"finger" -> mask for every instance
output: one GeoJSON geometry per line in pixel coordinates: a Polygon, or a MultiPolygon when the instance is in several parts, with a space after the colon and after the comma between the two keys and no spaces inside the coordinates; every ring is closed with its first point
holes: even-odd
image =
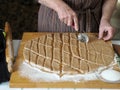
{"type": "Polygon", "coordinates": [[[77,17],[74,17],[73,22],[74,20],[74,27],[77,32],[79,30],[78,19],[77,17]]]}
{"type": "Polygon", "coordinates": [[[67,24],[68,26],[72,26],[72,23],[73,21],[71,16],[69,16],[68,19],[68,23],[67,24]]]}
{"type": "Polygon", "coordinates": [[[99,38],[97,39],[102,39],[104,36],[104,30],[99,30],[99,38]]]}
{"type": "Polygon", "coordinates": [[[107,28],[108,35],[107,33],[106,37],[104,37],[104,40],[109,40],[113,38],[115,33],[115,28],[111,27],[107,28]]]}
{"type": "Polygon", "coordinates": [[[68,19],[66,18],[62,21],[66,24],[68,23],[68,19]]]}
{"type": "Polygon", "coordinates": [[[66,18],[66,17],[67,16],[63,15],[59,17],[60,21],[66,24],[66,20],[67,22],[66,18]]]}
{"type": "Polygon", "coordinates": [[[108,30],[110,31],[107,31],[107,33],[105,37],[103,39],[106,41],[112,39],[113,35],[113,34],[112,30],[108,30]]]}
{"type": "Polygon", "coordinates": [[[60,21],[64,23],[64,19],[66,18],[60,17],[60,19],[59,17],[60,21]]]}

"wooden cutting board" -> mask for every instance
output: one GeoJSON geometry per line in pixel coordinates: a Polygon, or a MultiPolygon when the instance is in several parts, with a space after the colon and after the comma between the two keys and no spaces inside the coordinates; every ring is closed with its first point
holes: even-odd
{"type": "Polygon", "coordinates": [[[23,49],[25,42],[26,42],[31,39],[42,36],[43,35],[48,34],[46,33],[30,33],[28,32],[27,34],[27,32],[23,34],[23,37],[21,42],[20,47],[18,51],[18,56],[16,57],[16,61],[14,65],[14,70],[11,76],[10,83],[10,87],[13,88],[114,88],[114,89],[116,88],[120,88],[120,84],[113,84],[107,83],[97,80],[93,81],[81,82],[77,83],[71,82],[53,82],[55,83],[51,82],[37,82],[37,83],[30,81],[30,80],[19,75],[19,68],[18,70],[19,65],[23,62],[24,58],[23,57],[23,49]]]}

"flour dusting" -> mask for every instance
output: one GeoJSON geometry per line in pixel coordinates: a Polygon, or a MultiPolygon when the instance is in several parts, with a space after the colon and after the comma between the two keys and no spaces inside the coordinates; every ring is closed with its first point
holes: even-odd
{"type": "Polygon", "coordinates": [[[108,69],[106,66],[100,67],[94,72],[92,72],[84,74],[80,74],[70,75],[66,74],[61,77],[57,74],[56,73],[44,72],[41,70],[35,67],[35,65],[32,65],[32,66],[26,62],[23,62],[19,67],[19,72],[21,76],[28,78],[32,81],[35,82],[43,81],[48,82],[54,82],[69,81],[78,82],[83,81],[87,81],[100,79],[99,76],[101,76],[101,72],[103,75],[102,74],[103,78],[107,78],[106,77],[108,78],[107,79],[110,77],[107,77],[108,76],[108,74],[109,73],[105,72],[102,71],[110,69],[112,70],[114,65],[116,64],[116,56],[117,56],[116,54],[113,61],[115,62],[110,64],[112,65],[110,65],[108,69]]]}
{"type": "Polygon", "coordinates": [[[39,69],[35,68],[31,66],[25,62],[23,62],[20,66],[19,68],[19,72],[21,76],[28,78],[32,81],[35,82],[41,81],[52,82],[68,81],[72,81],[77,82],[81,81],[96,80],[97,78],[95,73],[84,74],[83,76],[83,74],[71,75],[63,75],[62,77],[58,77],[60,76],[54,73],[50,73],[44,72],[39,69]]]}

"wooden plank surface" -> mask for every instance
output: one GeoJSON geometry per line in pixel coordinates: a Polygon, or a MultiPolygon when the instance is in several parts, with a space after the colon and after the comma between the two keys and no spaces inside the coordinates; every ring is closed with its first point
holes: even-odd
{"type": "Polygon", "coordinates": [[[115,88],[113,89],[118,88],[120,88],[120,84],[104,83],[106,82],[98,81],[99,80],[94,81],[82,82],[77,83],[71,82],[53,82],[55,83],[51,82],[36,82],[38,83],[32,82],[28,79],[21,76],[20,76],[18,72],[19,72],[18,67],[23,61],[24,60],[23,55],[23,49],[25,42],[29,40],[40,36],[43,35],[48,34],[46,33],[31,33],[27,32],[23,34],[23,37],[21,42],[20,47],[18,51],[18,55],[16,59],[16,61],[14,65],[14,70],[11,76],[10,83],[10,87],[15,88],[115,88]]]}

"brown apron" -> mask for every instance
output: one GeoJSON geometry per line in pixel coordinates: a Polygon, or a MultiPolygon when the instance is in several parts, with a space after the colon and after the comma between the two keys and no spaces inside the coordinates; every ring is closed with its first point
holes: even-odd
{"type": "MultiPolygon", "coordinates": [[[[101,17],[102,11],[102,6],[103,0],[62,0],[67,4],[77,13],[79,22],[79,31],[82,32],[98,32],[99,30],[99,25],[101,17]]],[[[43,32],[75,32],[74,28],[73,28],[69,26],[68,26],[59,20],[57,13],[53,10],[43,5],[42,4],[39,10],[38,19],[38,31],[43,32]]]]}

